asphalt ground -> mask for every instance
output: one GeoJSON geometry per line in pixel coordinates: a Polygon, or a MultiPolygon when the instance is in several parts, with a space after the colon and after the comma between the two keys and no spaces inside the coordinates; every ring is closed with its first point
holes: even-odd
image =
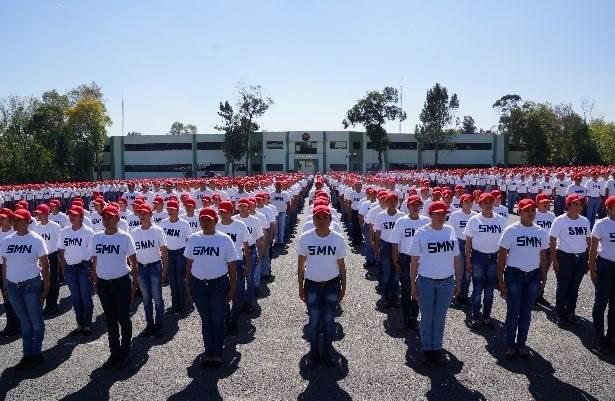
{"type": "MultiPolygon", "coordinates": [[[[348,289],[336,319],[337,334],[335,343],[337,367],[308,369],[305,364],[308,345],[302,335],[307,319],[304,305],[297,295],[295,246],[298,238],[295,234],[285,248],[277,249],[272,263],[275,280],[262,288],[258,307],[253,316],[242,315],[239,335],[227,338],[224,356],[225,366],[216,371],[200,369],[199,362],[203,347],[199,317],[195,310],[180,319],[165,315],[166,338],[158,340],[135,338],[132,351],[133,364],[122,371],[102,371],[101,366],[109,354],[102,309],[96,296],[94,334],[87,340],[66,336],[74,327],[74,314],[69,308],[67,287],[61,289],[61,314],[46,321],[46,334],[43,348],[46,362],[31,372],[19,372],[12,368],[21,358],[21,342],[19,338],[0,341],[0,399],[19,400],[269,400],[506,400],[615,400],[615,357],[601,358],[593,349],[591,315],[594,293],[589,276],[583,280],[578,309],[583,324],[568,331],[556,328],[551,308],[539,308],[534,311],[528,343],[533,352],[531,361],[508,361],[503,358],[505,303],[496,295],[493,316],[498,321],[496,329],[473,332],[466,326],[467,310],[449,310],[444,345],[451,363],[448,367],[422,368],[420,362],[420,344],[417,332],[400,330],[400,309],[381,310],[377,305],[379,298],[358,250],[349,253],[346,262],[348,273],[348,289]]],[[[143,307],[137,302],[134,307],[133,332],[135,336],[145,327],[143,307]]],[[[554,303],[555,281],[551,273],[546,291],[546,298],[554,303]]],[[[170,291],[166,286],[163,290],[168,307],[170,303],[170,291]]]]}

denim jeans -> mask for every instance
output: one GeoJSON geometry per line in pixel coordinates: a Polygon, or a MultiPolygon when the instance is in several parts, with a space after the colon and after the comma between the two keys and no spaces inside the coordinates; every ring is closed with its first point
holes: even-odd
{"type": "Polygon", "coordinates": [[[81,263],[74,265],[66,265],[64,270],[66,282],[70,291],[70,298],[76,317],[77,325],[81,327],[92,327],[93,305],[92,293],[93,287],[90,278],[90,272],[91,262],[82,261],[81,263]]]}
{"type": "Polygon", "coordinates": [[[459,297],[464,299],[468,297],[470,284],[472,279],[472,274],[466,270],[465,263],[465,248],[466,240],[462,239],[458,239],[459,246],[460,250],[460,255],[461,271],[462,271],[461,278],[461,285],[459,297]]]}
{"type": "MultiPolygon", "coordinates": [[[[4,303],[4,308],[6,319],[6,325],[4,329],[9,332],[15,330],[19,329],[20,326],[19,321],[11,304],[8,293],[8,288],[6,292],[4,286],[0,284],[0,290],[2,294],[4,303]]],[[[1,264],[0,267],[1,270],[1,264]]]]}
{"type": "Polygon", "coordinates": [[[402,317],[403,321],[416,320],[418,316],[419,309],[417,301],[411,298],[411,287],[413,284],[411,279],[410,266],[410,256],[402,253],[400,253],[399,261],[400,269],[401,295],[402,317]]]}
{"type": "Polygon", "coordinates": [[[277,220],[277,229],[276,242],[280,244],[284,244],[284,236],[286,229],[286,211],[278,213],[277,220]]]}
{"type": "Polygon", "coordinates": [[[443,338],[445,327],[446,316],[454,290],[455,283],[453,276],[440,280],[434,280],[426,277],[418,276],[416,284],[419,296],[418,302],[421,316],[420,327],[421,346],[423,351],[438,350],[442,349],[443,338]]]}
{"type": "MultiPolygon", "coordinates": [[[[261,273],[261,277],[271,276],[271,261],[269,251],[269,244],[265,243],[263,247],[264,249],[264,253],[261,257],[261,267],[260,269],[261,273]]],[[[266,231],[270,233],[270,230],[266,230],[266,231]]]]}
{"type": "Polygon", "coordinates": [[[380,260],[382,273],[383,295],[383,300],[388,303],[393,303],[397,302],[399,283],[399,274],[394,271],[392,256],[392,244],[385,241],[380,241],[380,260]]]}
{"type": "Polygon", "coordinates": [[[362,233],[362,229],[359,224],[358,214],[358,210],[352,209],[351,212],[351,237],[353,242],[359,242],[361,241],[362,233]]]}
{"type": "Polygon", "coordinates": [[[123,358],[129,356],[132,337],[132,325],[130,317],[131,280],[128,274],[116,279],[107,280],[99,278],[97,280],[98,295],[103,309],[107,325],[110,352],[112,357],[117,358],[123,358]],[[121,330],[121,343],[120,340],[120,328],[121,330]]]}
{"type": "Polygon", "coordinates": [[[52,252],[48,255],[50,280],[49,287],[48,295],[46,299],[45,304],[47,308],[56,308],[58,301],[60,286],[59,258],[59,257],[59,251],[52,252]]]}
{"type": "Polygon", "coordinates": [[[256,296],[256,289],[260,287],[256,287],[255,273],[257,264],[257,251],[255,246],[250,246],[249,261],[250,264],[249,269],[249,274],[247,274],[247,280],[246,300],[247,304],[252,305],[254,304],[256,296]]]}
{"type": "Polygon", "coordinates": [[[561,196],[557,195],[555,198],[554,203],[554,213],[557,217],[565,212],[565,196],[561,196]]]}
{"type": "Polygon", "coordinates": [[[176,250],[168,250],[168,260],[167,275],[171,294],[172,304],[172,308],[177,311],[182,311],[185,306],[185,288],[186,266],[186,259],[183,254],[185,248],[181,248],[176,250]]]}
{"type": "Polygon", "coordinates": [[[42,312],[42,306],[40,299],[43,289],[43,281],[39,276],[19,283],[15,283],[8,281],[7,285],[9,298],[15,312],[21,324],[21,331],[24,356],[37,356],[41,354],[42,347],[45,331],[45,324],[42,312]]]}
{"type": "Polygon", "coordinates": [[[615,339],[615,262],[598,257],[596,264],[597,279],[596,284],[595,298],[592,315],[595,333],[595,338],[601,339],[605,337],[604,328],[604,313],[608,305],[608,325],[606,335],[607,339],[615,339]]]}
{"type": "Polygon", "coordinates": [[[507,265],[504,275],[507,292],[506,300],[507,306],[506,319],[505,323],[506,329],[506,346],[512,348],[525,346],[530,325],[532,309],[535,303],[540,287],[540,269],[538,268],[529,272],[525,272],[519,269],[507,265]]]}
{"type": "Polygon", "coordinates": [[[516,204],[517,198],[517,192],[515,191],[507,191],[507,205],[509,214],[513,214],[513,209],[516,204]]]}
{"type": "Polygon", "coordinates": [[[225,332],[225,320],[226,298],[230,286],[229,277],[225,275],[216,279],[210,280],[200,280],[192,276],[190,281],[191,285],[191,291],[195,306],[201,318],[202,323],[201,327],[205,350],[206,357],[222,357],[225,332]]]}
{"type": "Polygon", "coordinates": [[[162,327],[164,311],[164,301],[162,295],[162,284],[161,279],[162,269],[162,265],[160,261],[158,261],[147,265],[138,264],[138,280],[142,295],[143,303],[146,319],[146,323],[149,325],[155,324],[162,327]],[[153,305],[155,305],[155,321],[154,316],[153,305]]]}
{"type": "Polygon", "coordinates": [[[472,298],[472,318],[476,320],[480,319],[481,301],[481,295],[483,295],[483,319],[490,319],[494,296],[494,291],[497,286],[497,253],[491,254],[486,254],[472,249],[471,263],[472,261],[472,281],[473,285],[472,298]]]}
{"type": "Polygon", "coordinates": [[[305,280],[304,289],[305,287],[306,302],[309,318],[307,330],[307,336],[310,346],[311,353],[319,353],[319,336],[322,326],[323,340],[323,347],[322,354],[327,355],[330,353],[335,329],[334,321],[335,317],[335,311],[340,288],[340,279],[338,278],[324,282],[316,282],[309,280],[305,280]]]}
{"type": "Polygon", "coordinates": [[[233,324],[237,324],[241,311],[242,307],[246,301],[246,281],[244,277],[244,268],[243,260],[236,260],[235,262],[237,279],[236,290],[232,301],[232,305],[228,303],[226,309],[227,321],[233,324]]]}
{"type": "Polygon", "coordinates": [[[364,223],[363,227],[363,231],[364,247],[363,246],[364,254],[365,258],[368,263],[374,263],[375,258],[371,240],[369,237],[369,224],[365,223],[364,223]]]}
{"type": "Polygon", "coordinates": [[[558,319],[563,319],[571,317],[575,315],[579,288],[583,278],[587,271],[587,260],[588,262],[587,252],[582,253],[577,255],[573,254],[568,254],[558,250],[557,253],[559,265],[559,271],[556,276],[557,280],[556,299],[556,311],[558,319]]]}
{"type": "Polygon", "coordinates": [[[590,227],[593,228],[596,218],[596,217],[599,212],[602,202],[601,198],[599,197],[588,197],[587,200],[587,217],[590,223],[590,227]]]}

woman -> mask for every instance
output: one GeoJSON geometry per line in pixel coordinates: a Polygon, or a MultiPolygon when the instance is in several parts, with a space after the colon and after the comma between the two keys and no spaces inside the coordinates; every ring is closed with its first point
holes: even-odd
{"type": "Polygon", "coordinates": [[[205,357],[200,364],[204,368],[218,368],[222,366],[222,356],[225,332],[225,313],[227,303],[234,299],[237,279],[235,262],[238,258],[236,250],[232,240],[228,235],[216,230],[218,215],[214,209],[209,207],[201,210],[199,214],[199,218],[202,231],[194,234],[190,237],[183,253],[187,260],[186,273],[186,283],[202,321],[202,332],[205,348],[205,357]]]}
{"type": "Polygon", "coordinates": [[[547,261],[546,256],[549,245],[548,233],[541,227],[533,223],[536,216],[536,203],[528,198],[518,202],[518,212],[520,216],[520,221],[506,228],[499,242],[498,263],[498,279],[500,292],[507,302],[506,327],[506,348],[505,355],[507,359],[513,359],[517,354],[524,358],[530,358],[530,353],[526,344],[531,318],[531,312],[539,292],[543,290],[546,281],[547,267],[547,261]]]}
{"type": "Polygon", "coordinates": [[[461,282],[461,265],[457,240],[454,228],[445,224],[448,208],[444,202],[436,201],[429,205],[428,213],[431,218],[431,224],[426,225],[417,230],[413,239],[409,252],[411,256],[411,279],[416,284],[411,287],[412,298],[418,299],[421,316],[420,329],[423,354],[423,365],[429,365],[433,364],[444,365],[448,363],[442,352],[442,346],[446,315],[452,297],[459,294],[461,282]]]}
{"type": "Polygon", "coordinates": [[[15,210],[12,216],[14,233],[5,238],[0,244],[0,256],[2,256],[3,272],[3,283],[9,296],[10,302],[20,322],[23,347],[23,359],[14,367],[19,370],[31,369],[43,362],[42,346],[45,330],[42,306],[49,292],[50,277],[47,247],[44,240],[37,234],[29,230],[29,224],[33,221],[30,214],[26,209],[15,210]]]}

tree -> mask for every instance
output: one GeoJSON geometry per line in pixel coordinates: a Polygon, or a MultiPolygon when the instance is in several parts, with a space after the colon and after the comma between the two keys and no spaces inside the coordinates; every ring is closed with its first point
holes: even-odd
{"type": "Polygon", "coordinates": [[[559,124],[557,131],[557,142],[553,141],[551,147],[554,157],[553,161],[557,164],[588,164],[598,162],[598,156],[596,148],[590,136],[590,131],[588,123],[578,114],[570,104],[563,104],[556,107],[555,110],[559,124]]]}
{"type": "MultiPolygon", "coordinates": [[[[253,85],[247,86],[241,82],[239,84],[239,99],[237,104],[238,108],[239,122],[239,126],[245,135],[246,140],[249,145],[250,141],[250,134],[258,129],[255,120],[263,116],[264,114],[274,102],[271,98],[264,96],[260,85],[254,86],[253,85]]],[[[250,150],[247,146],[245,150],[247,169],[247,174],[251,175],[251,154],[250,150]]]]}
{"type": "Polygon", "coordinates": [[[376,91],[370,91],[353,106],[347,113],[346,118],[341,122],[345,129],[352,126],[359,124],[364,126],[366,133],[372,144],[372,148],[378,152],[378,162],[383,170],[382,154],[388,147],[389,140],[386,131],[383,126],[387,121],[392,121],[398,119],[402,121],[406,119],[406,113],[397,105],[399,98],[397,89],[390,87],[385,87],[382,92],[376,91]]]}
{"type": "Polygon", "coordinates": [[[478,131],[474,121],[473,117],[469,116],[464,116],[463,119],[462,125],[461,134],[474,134],[478,133],[478,131]]]}
{"type": "Polygon", "coordinates": [[[167,135],[194,135],[198,133],[197,127],[194,125],[190,124],[186,124],[186,125],[178,121],[177,121],[172,124],[170,129],[167,135]]]}
{"type": "Polygon", "coordinates": [[[419,117],[421,123],[415,126],[415,134],[418,141],[423,145],[430,145],[434,151],[434,163],[437,167],[438,161],[439,151],[447,146],[456,134],[456,130],[446,130],[452,124],[456,110],[459,106],[459,101],[456,93],[449,97],[447,88],[437,83],[427,91],[426,100],[419,117]]]}
{"type": "Polygon", "coordinates": [[[224,141],[222,147],[224,153],[227,160],[231,165],[231,173],[234,178],[235,175],[235,166],[236,162],[241,160],[246,154],[247,150],[247,136],[245,130],[241,129],[240,124],[240,119],[239,115],[235,113],[228,101],[223,102],[225,103],[220,102],[218,115],[222,120],[222,124],[214,126],[215,129],[224,132],[224,141]]]}
{"type": "Polygon", "coordinates": [[[589,124],[589,131],[590,137],[596,147],[599,159],[603,163],[612,165],[615,164],[615,122],[607,122],[602,119],[594,119],[589,124]]]}

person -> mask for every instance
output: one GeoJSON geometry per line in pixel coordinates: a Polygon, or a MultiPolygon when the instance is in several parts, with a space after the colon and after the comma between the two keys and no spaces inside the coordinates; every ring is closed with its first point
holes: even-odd
{"type": "Polygon", "coordinates": [[[47,257],[48,253],[45,242],[41,236],[29,229],[32,218],[29,212],[25,208],[14,211],[12,218],[15,232],[4,239],[0,244],[0,257],[2,258],[3,272],[2,282],[15,313],[20,321],[23,351],[23,357],[15,368],[19,370],[28,370],[40,365],[44,360],[42,353],[42,347],[45,331],[45,325],[42,306],[49,292],[49,263],[47,257]]]}
{"type": "Polygon", "coordinates": [[[536,212],[536,204],[532,199],[528,198],[518,202],[517,209],[520,217],[520,221],[506,228],[502,234],[499,242],[498,265],[498,280],[500,292],[506,300],[507,308],[505,325],[506,329],[506,345],[505,358],[512,359],[518,355],[524,358],[530,358],[530,351],[526,345],[531,319],[531,313],[538,294],[545,286],[547,270],[546,256],[549,245],[547,231],[534,223],[536,212]]]}
{"type": "Polygon", "coordinates": [[[247,283],[246,279],[250,274],[250,265],[249,261],[250,255],[249,243],[251,239],[250,234],[244,222],[236,219],[232,219],[232,214],[234,209],[233,204],[229,201],[224,201],[220,203],[219,210],[220,221],[216,224],[216,230],[226,234],[230,237],[234,244],[237,255],[235,262],[237,281],[235,294],[232,302],[232,306],[227,309],[227,333],[233,335],[237,333],[237,327],[240,313],[247,299],[246,290],[247,283]]]}
{"type": "Polygon", "coordinates": [[[277,218],[276,222],[277,232],[276,245],[282,245],[285,243],[286,217],[287,209],[289,205],[290,199],[288,192],[282,190],[282,185],[281,181],[275,181],[275,191],[270,194],[270,202],[276,207],[277,211],[277,218]]]}
{"type": "Polygon", "coordinates": [[[449,218],[448,222],[455,230],[460,250],[461,272],[462,272],[460,293],[453,301],[453,306],[458,308],[471,303],[468,296],[472,275],[465,267],[465,261],[466,257],[465,252],[466,237],[463,233],[467,225],[468,219],[477,213],[471,210],[472,204],[472,196],[469,194],[463,194],[460,198],[460,209],[452,213],[449,218]]]}
{"type": "Polygon", "coordinates": [[[103,208],[102,215],[104,230],[93,235],[91,242],[92,266],[92,275],[95,280],[98,294],[104,313],[107,326],[110,352],[110,356],[102,366],[105,370],[113,368],[122,369],[130,364],[130,351],[132,336],[132,325],[130,317],[130,306],[138,285],[137,272],[137,266],[134,241],[128,233],[117,228],[120,218],[120,210],[114,206],[110,205],[103,208]]]}
{"type": "Polygon", "coordinates": [[[420,196],[416,195],[411,195],[407,201],[408,215],[397,220],[390,239],[392,244],[393,264],[395,270],[399,276],[401,287],[401,300],[403,328],[408,329],[417,330],[418,326],[417,322],[419,309],[417,300],[411,297],[411,287],[415,283],[411,280],[410,267],[410,256],[409,252],[413,237],[418,229],[430,223],[429,217],[419,215],[422,209],[423,203],[420,196]]]}
{"type": "Polygon", "coordinates": [[[442,351],[443,340],[446,316],[451,299],[459,294],[461,283],[461,267],[457,239],[454,228],[445,224],[448,208],[444,202],[437,201],[430,204],[428,213],[431,219],[431,223],[420,228],[416,231],[410,247],[411,263],[411,278],[415,285],[411,286],[411,293],[413,298],[418,300],[421,317],[420,328],[421,346],[423,353],[423,364],[427,366],[432,364],[443,365],[448,363],[442,351]]]}
{"type": "MultiPolygon", "coordinates": [[[[6,322],[5,328],[0,333],[0,337],[13,337],[19,333],[19,321],[10,302],[10,299],[1,278],[2,271],[4,267],[0,259],[0,289],[3,297],[6,322]]],[[[12,218],[13,212],[7,208],[2,208],[0,211],[0,242],[5,238],[15,232],[13,229],[12,218]]]]}
{"type": "Polygon", "coordinates": [[[92,229],[83,225],[84,213],[83,208],[74,205],[68,212],[70,225],[61,230],[58,236],[59,262],[60,268],[64,273],[66,282],[70,292],[70,298],[76,318],[77,327],[71,331],[69,335],[78,335],[89,336],[91,332],[94,305],[92,297],[93,285],[90,272],[91,264],[90,244],[94,233],[92,229]]]}
{"type": "MultiPolygon", "coordinates": [[[[185,286],[186,266],[186,260],[184,256],[184,249],[188,240],[192,233],[189,223],[179,217],[179,205],[177,201],[170,199],[167,203],[167,210],[169,217],[161,221],[159,225],[163,230],[166,236],[168,260],[167,272],[172,301],[171,314],[178,315],[184,313],[186,292],[185,286]]],[[[171,187],[165,184],[167,188],[171,187]]]]}
{"type": "Polygon", "coordinates": [[[200,364],[204,368],[218,368],[222,366],[222,358],[225,330],[225,316],[226,304],[233,299],[236,289],[236,272],[235,263],[237,256],[235,246],[229,236],[216,230],[218,215],[214,209],[208,207],[201,210],[199,216],[202,231],[191,235],[184,251],[187,262],[185,281],[202,321],[202,333],[205,350],[205,357],[200,364]]]}
{"type": "Polygon", "coordinates": [[[575,316],[579,288],[584,275],[587,273],[588,251],[591,235],[589,220],[580,214],[583,209],[584,198],[576,193],[572,193],[566,197],[567,213],[557,216],[554,220],[549,233],[552,264],[557,279],[556,302],[557,326],[564,327],[570,324],[578,325],[579,323],[575,316]]]}
{"type": "Polygon", "coordinates": [[[306,304],[309,318],[307,332],[310,349],[307,360],[307,364],[310,368],[314,368],[322,362],[328,366],[334,366],[335,363],[331,356],[333,336],[335,331],[334,321],[336,305],[342,301],[346,292],[346,269],[344,259],[346,255],[346,246],[342,236],[330,230],[331,212],[329,206],[321,205],[314,208],[312,213],[315,228],[302,234],[299,239],[297,248],[298,258],[297,272],[298,276],[299,297],[306,304]],[[319,348],[319,335],[322,327],[323,337],[322,353],[319,348]]]}
{"type": "Polygon", "coordinates": [[[601,353],[606,353],[610,350],[615,350],[615,196],[609,196],[605,202],[607,217],[601,219],[596,222],[593,229],[588,263],[592,282],[595,287],[595,295],[592,316],[596,346],[601,353]],[[608,305],[608,324],[605,336],[604,315],[608,305]]]}
{"type": "Polygon", "coordinates": [[[506,225],[506,219],[493,212],[494,199],[491,193],[485,193],[480,195],[479,202],[481,212],[469,218],[465,229],[463,233],[466,237],[465,252],[465,269],[472,274],[472,319],[469,325],[474,329],[478,329],[483,323],[487,328],[494,329],[495,325],[491,318],[491,314],[494,297],[494,291],[497,286],[497,270],[498,244],[502,233],[506,225]],[[481,296],[483,296],[483,312],[481,321],[481,296]]]}
{"type": "Polygon", "coordinates": [[[146,321],[146,327],[140,334],[141,338],[151,336],[159,339],[163,335],[164,301],[162,295],[162,282],[167,275],[167,268],[168,264],[166,236],[162,228],[152,223],[152,209],[148,204],[143,204],[135,211],[141,224],[130,233],[134,242],[138,267],[138,282],[141,290],[146,321]],[[155,320],[154,311],[153,304],[155,308],[155,320]]]}
{"type": "MultiPolygon", "coordinates": [[[[536,196],[536,202],[537,208],[534,223],[548,232],[551,228],[553,221],[556,217],[554,213],[549,210],[551,202],[549,194],[542,193],[536,196]]],[[[550,302],[544,297],[544,285],[538,295],[536,301],[537,304],[547,307],[551,306],[550,302]]],[[[549,251],[546,254],[547,273],[551,264],[551,255],[549,251]]]]}
{"type": "Polygon", "coordinates": [[[49,220],[50,209],[47,205],[42,204],[37,207],[35,212],[38,219],[38,224],[34,224],[33,231],[40,235],[45,241],[48,253],[50,279],[49,292],[45,302],[45,306],[43,309],[43,317],[51,317],[57,313],[57,309],[60,286],[60,275],[58,245],[58,236],[59,232],[62,228],[59,224],[53,221],[49,220]]]}
{"type": "Polygon", "coordinates": [[[247,291],[245,303],[243,308],[245,312],[252,313],[254,304],[260,288],[256,286],[256,271],[264,251],[263,246],[263,232],[262,227],[258,218],[249,214],[250,202],[249,198],[243,198],[238,203],[239,214],[234,216],[234,219],[243,222],[250,234],[249,247],[249,266],[243,266],[247,274],[246,278],[247,282],[247,291]]]}

